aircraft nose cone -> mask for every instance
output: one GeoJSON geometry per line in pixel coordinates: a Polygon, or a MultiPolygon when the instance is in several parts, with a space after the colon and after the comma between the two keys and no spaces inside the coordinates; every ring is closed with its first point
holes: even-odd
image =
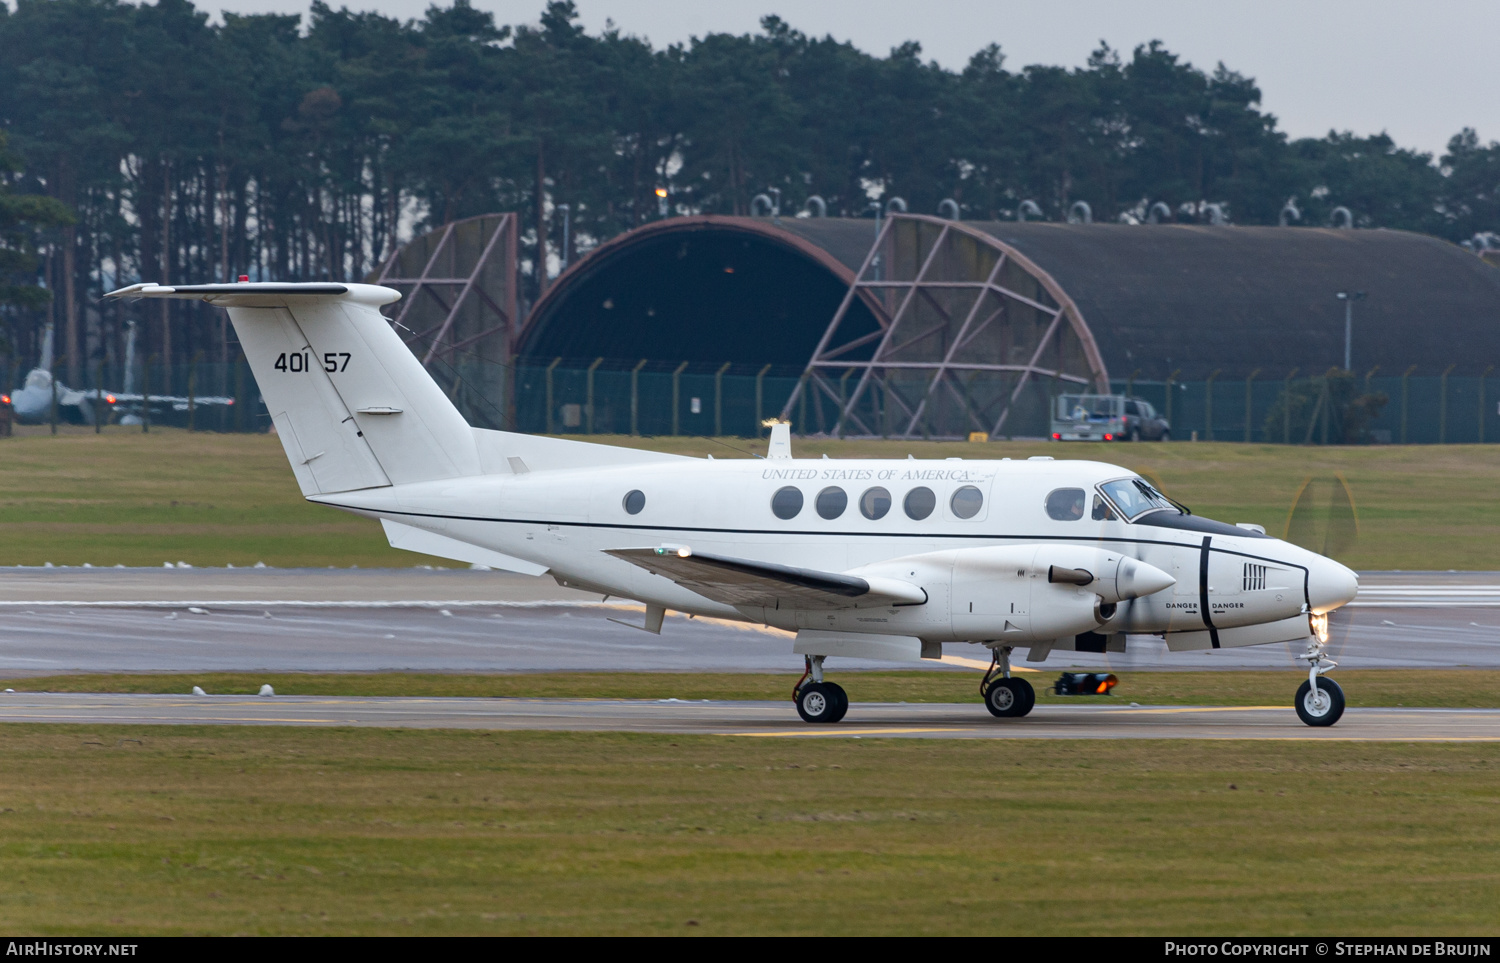
{"type": "Polygon", "coordinates": [[[1338,562],[1325,558],[1319,558],[1309,570],[1309,600],[1312,612],[1316,614],[1323,614],[1351,602],[1358,592],[1358,577],[1353,571],[1338,562]]]}
{"type": "Polygon", "coordinates": [[[1117,576],[1117,589],[1121,599],[1131,599],[1147,596],[1168,588],[1175,584],[1176,579],[1164,571],[1150,564],[1135,559],[1125,558],[1120,565],[1117,576]]]}

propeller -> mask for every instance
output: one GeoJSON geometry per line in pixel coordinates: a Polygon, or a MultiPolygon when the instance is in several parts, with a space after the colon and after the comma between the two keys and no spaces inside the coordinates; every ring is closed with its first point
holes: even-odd
{"type": "MultiPolygon", "coordinates": [[[[1360,528],[1357,511],[1350,486],[1342,474],[1336,473],[1330,476],[1309,476],[1304,479],[1293,500],[1283,532],[1283,539],[1331,558],[1342,559],[1352,552],[1357,542],[1360,528]]],[[[1328,650],[1331,655],[1338,656],[1349,638],[1353,613],[1345,607],[1335,612],[1330,620],[1328,650]]]]}
{"type": "Polygon", "coordinates": [[[1299,487],[1288,514],[1282,539],[1332,558],[1346,556],[1353,550],[1359,535],[1358,517],[1351,489],[1341,473],[1330,476],[1308,476],[1299,487]]]}

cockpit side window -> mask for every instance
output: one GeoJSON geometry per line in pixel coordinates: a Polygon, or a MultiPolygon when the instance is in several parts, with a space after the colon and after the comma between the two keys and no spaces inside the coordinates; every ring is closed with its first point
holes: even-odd
{"type": "Polygon", "coordinates": [[[1048,516],[1054,520],[1067,521],[1081,520],[1083,517],[1086,498],[1084,490],[1073,488],[1056,489],[1046,497],[1045,505],[1048,516]]]}
{"type": "Polygon", "coordinates": [[[1180,510],[1147,482],[1139,478],[1132,478],[1108,482],[1098,487],[1126,520],[1132,521],[1149,512],[1161,510],[1165,510],[1180,514],[1180,510]]]}
{"type": "Polygon", "coordinates": [[[1099,494],[1095,494],[1093,500],[1092,519],[1096,521],[1116,520],[1117,516],[1115,515],[1108,502],[1099,494]]]}

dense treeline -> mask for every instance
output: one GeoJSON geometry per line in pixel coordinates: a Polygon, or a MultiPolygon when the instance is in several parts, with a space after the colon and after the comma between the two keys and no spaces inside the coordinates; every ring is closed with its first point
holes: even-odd
{"type": "MultiPolygon", "coordinates": [[[[1062,219],[1081,199],[1096,220],[1147,219],[1159,201],[1178,219],[1275,224],[1290,199],[1304,225],[1329,223],[1338,207],[1349,208],[1356,226],[1415,229],[1459,240],[1500,227],[1500,147],[1463,130],[1440,159],[1396,146],[1388,137],[1344,134],[1290,142],[1260,105],[1255,82],[1222,66],[1206,73],[1152,42],[1125,56],[1102,45],[1084,68],[1007,67],[999,46],[984,46],[960,72],[924,63],[916,43],[873,57],[845,43],[807,37],[772,16],[754,36],[712,35],[663,50],[615,31],[585,34],[570,3],[550,2],[535,26],[505,27],[461,0],[410,23],[315,3],[310,17],[228,15],[219,27],[186,0],[134,6],[117,0],[18,0],[13,13],[0,4],[0,124],[27,168],[7,179],[13,189],[55,197],[77,216],[46,228],[39,276],[55,294],[46,308],[3,308],[14,359],[34,352],[37,327],[49,316],[59,321],[59,349],[74,380],[88,359],[119,357],[122,321],[142,307],[98,306],[100,291],[137,280],[358,278],[414,232],[455,218],[497,210],[523,212],[525,296],[533,297],[562,257],[666,212],[749,213],[756,194],[772,194],[788,214],[818,194],[832,215],[868,216],[871,202],[901,196],[913,211],[934,212],[951,197],[967,218],[1013,218],[1029,199],[1050,219],[1062,219]],[[563,204],[571,213],[570,252],[560,251],[563,204]]],[[[185,323],[190,307],[154,305],[144,350],[180,359],[223,350],[218,325],[185,323]]]]}

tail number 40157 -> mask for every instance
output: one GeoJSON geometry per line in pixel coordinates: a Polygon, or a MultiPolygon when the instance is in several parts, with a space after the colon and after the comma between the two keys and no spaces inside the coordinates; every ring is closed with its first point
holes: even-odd
{"type": "MultiPolygon", "coordinates": [[[[273,366],[278,371],[297,373],[312,371],[315,361],[310,352],[281,353],[273,366]]],[[[327,352],[322,357],[322,366],[324,371],[330,373],[345,371],[352,356],[349,352],[327,352]]]]}

